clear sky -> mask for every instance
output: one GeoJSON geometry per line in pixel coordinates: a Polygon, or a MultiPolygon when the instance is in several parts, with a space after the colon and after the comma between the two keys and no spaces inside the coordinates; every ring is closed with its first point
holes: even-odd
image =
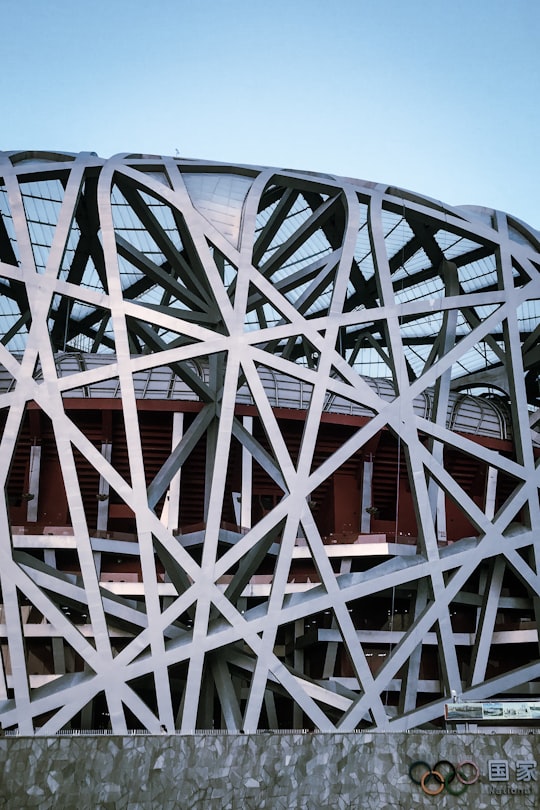
{"type": "Polygon", "coordinates": [[[105,157],[120,152],[157,153],[319,171],[391,183],[455,204],[473,204],[504,209],[540,229],[540,0],[244,0],[0,0],[2,69],[1,76],[0,149],[53,149],[96,152],[105,157]]]}

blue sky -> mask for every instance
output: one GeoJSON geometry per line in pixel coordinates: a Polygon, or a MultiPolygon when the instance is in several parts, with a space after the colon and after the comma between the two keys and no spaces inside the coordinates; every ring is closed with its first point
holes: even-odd
{"type": "Polygon", "coordinates": [[[533,0],[391,0],[199,0],[0,0],[2,48],[0,148],[89,150],[106,157],[118,152],[164,153],[215,160],[307,169],[391,183],[455,204],[473,204],[505,209],[540,229],[540,172],[538,155],[540,139],[540,2],[533,0]]]}

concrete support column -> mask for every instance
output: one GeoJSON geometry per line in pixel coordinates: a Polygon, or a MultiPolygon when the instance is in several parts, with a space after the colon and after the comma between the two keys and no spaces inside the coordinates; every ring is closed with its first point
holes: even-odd
{"type": "MultiPolygon", "coordinates": [[[[304,649],[297,649],[297,640],[305,634],[305,619],[301,619],[294,622],[294,669],[300,673],[304,673],[304,649]]],[[[304,727],[303,712],[301,707],[295,702],[293,712],[293,728],[298,729],[304,727]]]]}
{"type": "Polygon", "coordinates": [[[371,515],[366,511],[372,504],[373,463],[373,457],[370,455],[369,461],[363,461],[362,480],[362,491],[361,512],[360,531],[363,533],[369,533],[371,529],[371,515]]]}
{"type": "Polygon", "coordinates": [[[437,495],[437,539],[438,543],[446,543],[447,541],[446,507],[446,498],[444,490],[439,487],[437,495]]]}
{"type": "MultiPolygon", "coordinates": [[[[62,675],[66,673],[66,665],[63,639],[56,636],[51,637],[52,646],[54,674],[62,675]]],[[[56,569],[56,551],[53,549],[44,549],[44,563],[52,568],[56,569]]]]}
{"type": "MultiPolygon", "coordinates": [[[[7,700],[7,686],[6,675],[4,665],[4,660],[9,660],[8,657],[9,653],[7,644],[0,644],[0,700],[7,700]]],[[[0,606],[0,623],[4,624],[5,620],[3,606],[0,606]]]]}
{"type": "MultiPolygon", "coordinates": [[[[168,489],[166,495],[161,517],[161,521],[173,533],[177,531],[179,522],[180,490],[181,488],[181,469],[179,469],[172,478],[168,489]]],[[[180,412],[173,413],[172,439],[171,445],[173,452],[183,438],[184,428],[184,414],[180,412]]]]}
{"type": "Polygon", "coordinates": [[[207,427],[206,438],[206,451],[205,474],[204,497],[204,521],[207,522],[214,471],[214,467],[216,462],[216,451],[218,430],[218,426],[215,420],[207,427]]]}
{"type": "Polygon", "coordinates": [[[41,460],[41,445],[33,445],[30,450],[29,481],[28,485],[27,522],[37,522],[38,518],[39,488],[41,460]]]}
{"type": "MultiPolygon", "coordinates": [[[[108,525],[109,503],[109,482],[101,475],[99,480],[98,499],[97,530],[101,532],[106,532],[108,525]]],[[[101,454],[108,463],[111,463],[112,451],[112,443],[108,442],[104,442],[101,446],[101,454]]]]}
{"type": "MultiPolygon", "coordinates": [[[[241,512],[240,523],[241,527],[249,529],[252,525],[252,456],[246,447],[242,447],[242,472],[241,495],[241,512]]],[[[246,415],[243,419],[243,425],[246,431],[252,434],[253,430],[253,417],[246,415]]]]}
{"type": "Polygon", "coordinates": [[[267,689],[265,692],[264,703],[267,715],[268,725],[268,729],[275,729],[279,728],[276,708],[274,695],[271,690],[267,689]]]}
{"type": "Polygon", "coordinates": [[[487,472],[485,502],[485,514],[488,519],[493,519],[495,512],[496,493],[498,474],[498,469],[491,467],[489,467],[487,472]]]}
{"type": "MultiPolygon", "coordinates": [[[[416,707],[418,695],[418,684],[420,673],[420,668],[422,653],[422,639],[420,638],[416,647],[413,651],[409,658],[408,664],[404,671],[399,704],[399,714],[405,714],[412,711],[416,707]]],[[[419,581],[416,596],[414,602],[414,615],[413,620],[415,623],[425,610],[428,600],[428,593],[427,586],[425,581],[419,581]]]]}
{"type": "MultiPolygon", "coordinates": [[[[331,679],[334,675],[338,651],[338,642],[332,642],[327,643],[325,658],[323,669],[323,679],[331,679]]],[[[345,558],[341,560],[340,569],[340,575],[351,573],[352,563],[352,558],[345,558]]],[[[338,625],[335,616],[332,618],[331,629],[336,630],[338,629],[338,625]]]]}

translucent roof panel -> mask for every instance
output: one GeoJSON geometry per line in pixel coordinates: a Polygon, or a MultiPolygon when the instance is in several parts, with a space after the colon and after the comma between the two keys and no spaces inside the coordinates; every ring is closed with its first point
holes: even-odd
{"type": "Polygon", "coordinates": [[[521,341],[511,354],[518,357],[522,347],[530,365],[540,317],[538,295],[529,294],[540,259],[536,254],[538,235],[524,224],[507,217],[510,240],[505,239],[504,215],[486,209],[453,208],[397,188],[385,188],[381,207],[379,185],[314,174],[173,159],[180,177],[172,186],[183,183],[192,205],[186,204],[186,195],[173,193],[169,179],[171,160],[141,155],[114,158],[114,181],[110,199],[116,244],[103,238],[102,207],[96,206],[95,184],[105,163],[95,156],[89,156],[78,194],[72,196],[69,227],[57,230],[72,165],[80,165],[51,154],[49,163],[37,158],[32,168],[32,153],[14,154],[24,211],[14,227],[5,185],[0,186],[0,212],[4,228],[0,232],[5,281],[0,291],[1,327],[6,341],[24,341],[30,321],[27,300],[13,284],[27,282],[15,275],[19,258],[16,234],[29,234],[37,271],[47,268],[54,239],[58,245],[56,275],[59,287],[48,317],[54,348],[61,350],[65,344],[98,353],[115,351],[109,295],[119,277],[124,304],[140,308],[141,314],[123,314],[134,352],[156,352],[162,344],[177,345],[176,335],[186,333],[185,322],[224,336],[238,324],[249,333],[278,326],[291,334],[267,341],[277,353],[295,362],[311,362],[297,339],[304,329],[313,342],[323,341],[334,318],[339,318],[336,349],[358,371],[371,377],[396,377],[396,351],[404,351],[411,375],[421,376],[439,357],[442,348],[454,347],[451,374],[460,379],[478,372],[493,372],[502,364],[509,339],[521,341]],[[513,314],[519,329],[506,328],[504,304],[519,290],[513,314]],[[254,216],[246,216],[246,203],[252,193],[254,216]],[[243,239],[252,256],[237,254],[243,239]],[[305,324],[317,322],[317,340],[305,324]],[[184,321],[184,328],[175,332],[174,317],[184,321]],[[142,314],[146,306],[151,313],[146,322],[142,314]],[[505,285],[513,285],[509,299],[505,285]],[[503,252],[497,244],[504,237],[503,252]]]}
{"type": "MultiPolygon", "coordinates": [[[[0,214],[16,261],[19,263],[20,259],[13,221],[9,204],[7,191],[4,186],[0,185],[0,214]]],[[[7,254],[4,260],[5,262],[7,259],[7,254]]]]}
{"type": "Polygon", "coordinates": [[[113,223],[117,234],[122,237],[134,247],[159,266],[165,261],[165,257],[146,227],[126,200],[119,189],[115,187],[112,194],[112,207],[113,223]]]}
{"type": "Polygon", "coordinates": [[[444,254],[446,260],[452,260],[459,256],[463,256],[478,249],[481,245],[474,241],[444,230],[439,230],[433,235],[444,254]]]}
{"type": "Polygon", "coordinates": [[[487,288],[496,287],[498,284],[498,280],[496,266],[496,259],[493,254],[487,257],[458,267],[458,274],[461,287],[465,293],[473,292],[487,288]]]}
{"type": "Polygon", "coordinates": [[[37,271],[43,272],[46,266],[55,231],[64,194],[64,188],[59,180],[50,180],[46,182],[41,181],[22,183],[21,188],[22,198],[37,271]]]}
{"type": "Polygon", "coordinates": [[[195,208],[212,223],[217,230],[231,242],[235,247],[239,247],[240,227],[245,200],[253,182],[253,178],[240,175],[204,172],[198,173],[185,173],[182,177],[195,208]]]}

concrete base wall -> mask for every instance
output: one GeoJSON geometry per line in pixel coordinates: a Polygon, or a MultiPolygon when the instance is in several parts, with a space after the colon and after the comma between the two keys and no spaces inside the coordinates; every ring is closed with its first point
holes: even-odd
{"type": "Polygon", "coordinates": [[[0,808],[14,810],[29,808],[64,810],[190,810],[264,810],[399,810],[414,808],[535,808],[540,807],[539,771],[518,763],[537,763],[540,767],[540,734],[469,734],[412,732],[408,733],[212,735],[174,736],[85,736],[37,738],[11,737],[0,738],[0,808]],[[465,790],[461,796],[450,795],[446,787],[437,797],[429,797],[409,777],[409,765],[419,759],[433,765],[442,758],[456,765],[466,760],[474,760],[481,774],[477,783],[467,786],[454,782],[451,786],[465,790]],[[498,760],[497,773],[508,769],[508,780],[490,781],[490,760],[498,760]],[[518,778],[528,771],[529,779],[518,778]]]}

